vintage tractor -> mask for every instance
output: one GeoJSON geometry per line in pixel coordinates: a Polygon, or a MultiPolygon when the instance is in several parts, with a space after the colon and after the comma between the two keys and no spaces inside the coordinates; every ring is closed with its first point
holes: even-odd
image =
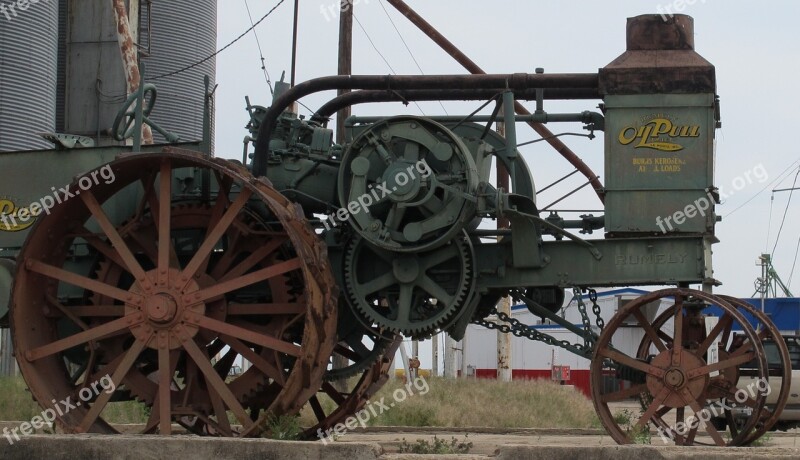
{"type": "MultiPolygon", "coordinates": [[[[102,392],[57,418],[67,432],[114,432],[102,412],[116,401],[137,400],[151,409],[144,432],[170,433],[173,422],[201,435],[250,436],[260,433],[269,417],[297,414],[306,404],[320,422],[305,433],[311,437],[359,410],[382,384],[401,335],[422,339],[442,330],[459,339],[470,322],[559,346],[591,360],[593,402],[604,426],[617,442],[626,443],[651,426],[678,444],[746,445],[773,426],[788,397],[789,355],[783,346],[776,362],[767,361],[761,343],[764,338],[783,344],[771,320],[742,301],[713,294],[712,249],[715,239],[714,136],[720,121],[714,67],[694,51],[692,18],[643,16],[628,20],[628,51],[598,73],[447,76],[335,76],[279,88],[270,108],[248,106],[255,148],[250,165],[210,157],[198,143],[141,148],[117,147],[2,155],[3,171],[12,171],[1,191],[28,190],[10,208],[3,246],[12,249],[16,267],[9,315],[19,367],[35,399],[46,409],[69,395],[77,402],[91,384],[107,374],[116,385],[116,392],[102,392]],[[605,214],[569,220],[539,204],[530,167],[517,150],[516,123],[581,123],[590,137],[605,132],[605,187],[595,189],[605,205],[605,214]],[[339,109],[362,103],[421,100],[473,100],[496,104],[492,114],[438,117],[349,118],[345,144],[335,144],[327,120],[339,109]],[[557,315],[566,291],[632,285],[669,287],[626,304],[605,324],[595,303],[590,313],[581,301],[582,327],[557,315]],[[560,342],[496,310],[499,299],[509,294],[537,315],[569,329],[582,339],[579,343],[560,342]],[[741,398],[736,386],[744,364],[753,377],[765,382],[778,375],[784,382],[770,405],[762,391],[741,398]],[[749,415],[721,432],[704,415],[719,402],[748,407],[749,415]],[[291,108],[303,96],[326,90],[352,90],[328,102],[306,121],[291,108]],[[601,112],[546,113],[543,102],[553,99],[602,100],[601,112]],[[632,398],[640,400],[643,414],[626,426],[616,421],[608,404],[632,398]],[[638,350],[614,346],[633,324],[643,333],[638,350]],[[57,204],[39,198],[65,174],[79,174],[72,186],[53,190],[57,204]],[[509,174],[509,187],[493,186],[489,174],[498,165],[509,174]],[[537,112],[517,117],[514,107],[517,100],[536,100],[537,112]],[[27,177],[43,163],[59,167],[52,175],[27,177]],[[671,307],[657,316],[652,302],[671,298],[671,307]],[[229,375],[235,362],[251,363],[241,375],[229,375]],[[604,228],[604,238],[584,239],[572,231],[588,234],[604,228]],[[712,319],[704,311],[712,304],[724,313],[712,319]],[[505,137],[490,129],[495,122],[505,123],[505,137]],[[611,374],[619,384],[611,387],[602,383],[611,374]],[[505,218],[509,228],[486,225],[505,218]]],[[[135,111],[123,112],[120,139],[137,130],[135,111]]]]}

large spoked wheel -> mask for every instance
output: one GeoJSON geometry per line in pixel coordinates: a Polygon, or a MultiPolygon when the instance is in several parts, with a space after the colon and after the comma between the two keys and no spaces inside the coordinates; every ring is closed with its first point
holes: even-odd
{"type": "Polygon", "coordinates": [[[230,436],[258,434],[261,424],[245,409],[248,398],[269,388],[266,410],[277,415],[297,413],[320,386],[336,339],[336,293],[324,246],[304,220],[302,211],[265,183],[256,180],[241,166],[186,151],[170,150],[164,153],[128,155],[102,168],[113,171],[113,179],[86,187],[79,181],[68,188],[74,196],[60,204],[35,225],[22,251],[12,296],[11,325],[20,369],[35,399],[46,409],[55,409],[53,401],[71,400],[77,404],[67,412],[57,411],[59,424],[68,432],[116,432],[102,417],[116,401],[137,400],[152,410],[145,431],[169,434],[173,421],[199,433],[230,436]],[[241,375],[231,371],[245,360],[253,365],[241,375]],[[201,177],[213,178],[207,188],[200,182],[201,177]]]}
{"type": "Polygon", "coordinates": [[[736,382],[739,368],[746,363],[754,363],[752,369],[756,378],[766,381],[768,373],[763,347],[756,332],[737,308],[717,297],[689,289],[665,289],[638,298],[619,311],[606,326],[597,343],[590,370],[593,402],[603,425],[614,440],[621,444],[632,443],[640,435],[649,435],[651,423],[659,433],[656,439],[681,445],[741,445],[746,443],[759,422],[766,400],[765,392],[754,391],[743,397],[728,382],[736,382]],[[727,440],[715,427],[712,419],[723,416],[731,398],[752,409],[751,415],[744,420],[738,434],[727,440]],[[642,414],[627,423],[616,417],[610,404],[638,396],[643,407],[642,414]],[[645,338],[638,350],[616,349],[613,344],[615,336],[630,335],[630,325],[640,327],[645,338]],[[702,312],[709,305],[716,305],[723,310],[723,316],[715,326],[709,328],[702,312]],[[661,299],[674,298],[674,305],[656,321],[652,320],[661,299]],[[732,327],[743,332],[738,338],[731,336],[732,327]]]}
{"type": "MultiPolygon", "coordinates": [[[[751,394],[758,392],[764,393],[767,397],[767,403],[759,414],[752,413],[759,418],[752,433],[741,444],[746,445],[758,439],[776,423],[790,395],[791,363],[788,348],[775,324],[763,313],[744,301],[730,296],[714,296],[720,301],[729,303],[747,318],[750,325],[754,327],[762,344],[766,341],[774,343],[773,354],[764,349],[769,371],[768,380],[758,380],[756,370],[747,365],[735,366],[722,370],[717,378],[711,382],[711,386],[706,395],[708,399],[715,397],[720,398],[717,404],[724,411],[724,418],[718,410],[714,421],[718,427],[724,426],[732,439],[738,437],[742,427],[747,419],[743,414],[748,415],[756,409],[751,394]]],[[[725,345],[717,347],[721,356],[730,356],[733,352],[725,347],[738,346],[743,343],[735,335],[741,335],[741,331],[735,330],[733,317],[724,312],[717,318],[715,326],[706,336],[725,345]]],[[[663,312],[652,324],[654,329],[659,330],[669,323],[674,313],[674,308],[663,312]]],[[[646,335],[639,346],[638,358],[646,358],[650,353],[654,342],[646,335]]]]}
{"type": "MultiPolygon", "coordinates": [[[[767,392],[767,404],[759,416],[759,420],[754,431],[744,443],[749,444],[758,439],[768,431],[777,423],[789,397],[791,392],[792,363],[788,348],[777,326],[770,320],[768,316],[747,302],[737,298],[720,295],[719,297],[737,308],[747,317],[755,328],[762,343],[769,342],[775,347],[768,351],[765,347],[767,363],[769,371],[769,380],[765,386],[762,381],[760,385],[752,369],[743,370],[740,374],[737,384],[737,390],[746,389],[753,384],[762,391],[767,392]],[[777,387],[781,388],[776,392],[777,387]]],[[[726,410],[726,420],[729,429],[734,436],[738,435],[738,421],[734,410],[726,410]]]]}

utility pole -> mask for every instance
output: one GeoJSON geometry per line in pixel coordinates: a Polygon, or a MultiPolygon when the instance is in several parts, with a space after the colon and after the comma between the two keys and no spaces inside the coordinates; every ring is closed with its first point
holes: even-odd
{"type": "Polygon", "coordinates": [[[437,334],[432,337],[432,364],[431,373],[433,377],[437,377],[439,374],[439,364],[438,366],[439,358],[439,348],[438,343],[439,345],[438,339],[439,335],[437,334]]]}
{"type": "MultiPolygon", "coordinates": [[[[352,75],[352,58],[354,5],[352,0],[346,0],[342,3],[340,15],[339,46],[338,75],[352,75]]],[[[352,114],[352,109],[348,107],[338,112],[337,116],[336,131],[336,143],[342,145],[345,141],[345,120],[352,114]]],[[[340,96],[349,92],[349,90],[339,90],[338,95],[340,96]]]]}
{"type": "MultiPolygon", "coordinates": [[[[497,330],[497,380],[504,382],[510,382],[512,379],[512,367],[511,360],[512,338],[510,334],[497,330]]],[[[502,189],[507,193],[511,192],[509,174],[505,165],[496,157],[497,167],[497,183],[498,189],[502,189]]],[[[509,296],[503,296],[496,307],[499,314],[502,313],[511,316],[511,301],[509,296]]],[[[507,229],[511,226],[508,218],[499,218],[497,224],[498,229],[507,229]]],[[[505,138],[506,134],[506,123],[498,123],[496,131],[505,138]]],[[[496,323],[500,324],[499,317],[496,323]]],[[[503,238],[498,236],[498,240],[503,238]]]]}
{"type": "MultiPolygon", "coordinates": [[[[353,21],[353,6],[351,1],[347,0],[350,6],[342,4],[340,15],[339,46],[338,61],[338,75],[350,75],[352,70],[352,43],[353,21]]],[[[344,128],[345,120],[350,116],[351,110],[349,107],[337,113],[336,143],[342,145],[345,140],[345,132],[344,128]]],[[[346,367],[349,363],[347,358],[338,354],[334,354],[332,366],[335,368],[341,368],[346,367]]],[[[334,383],[338,390],[342,391],[346,391],[346,381],[342,380],[334,383]]],[[[404,365],[408,372],[407,357],[404,357],[404,365]]],[[[343,94],[348,91],[339,90],[339,95],[343,94]]],[[[404,353],[406,348],[402,346],[404,353]]]]}
{"type": "Polygon", "coordinates": [[[451,379],[455,379],[457,376],[456,362],[456,358],[457,342],[448,335],[446,335],[445,350],[444,370],[444,374],[445,378],[451,379]]]}
{"type": "Polygon", "coordinates": [[[293,28],[292,56],[291,63],[291,74],[290,79],[291,87],[294,87],[296,83],[296,66],[297,56],[298,34],[299,12],[299,0],[295,0],[294,5],[293,28]]]}

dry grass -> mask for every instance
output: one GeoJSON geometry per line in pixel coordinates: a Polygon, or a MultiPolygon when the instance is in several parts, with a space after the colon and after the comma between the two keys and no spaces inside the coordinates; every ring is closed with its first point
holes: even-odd
{"type": "MultiPolygon", "coordinates": [[[[560,386],[545,380],[517,381],[506,383],[485,379],[451,380],[435,378],[428,380],[429,392],[423,396],[414,388],[415,395],[396,405],[368,422],[374,426],[463,427],[532,428],[592,428],[600,425],[591,402],[577,390],[560,386]]],[[[393,378],[372,400],[379,401],[383,398],[386,406],[395,401],[393,394],[405,389],[403,383],[393,378]]],[[[315,424],[313,414],[307,408],[302,412],[301,423],[304,427],[315,424]]],[[[324,407],[333,406],[326,398],[321,398],[324,407]]]]}
{"type": "MultiPolygon", "coordinates": [[[[433,378],[427,381],[429,392],[423,395],[415,388],[414,395],[369,421],[371,425],[382,426],[536,428],[581,428],[600,427],[591,402],[577,390],[560,386],[546,380],[518,381],[507,383],[485,379],[449,380],[433,378]]],[[[41,413],[41,409],[32,399],[22,378],[0,378],[0,420],[28,420],[41,413]]],[[[148,412],[144,406],[135,402],[110,403],[102,417],[112,423],[143,423],[147,420],[148,412]]],[[[372,400],[379,401],[382,397],[387,405],[395,401],[393,393],[404,390],[403,382],[393,378],[372,400]]],[[[307,405],[302,412],[299,422],[303,426],[312,426],[317,422],[307,405]]],[[[324,396],[321,400],[322,405],[330,410],[334,404],[324,396]]]]}

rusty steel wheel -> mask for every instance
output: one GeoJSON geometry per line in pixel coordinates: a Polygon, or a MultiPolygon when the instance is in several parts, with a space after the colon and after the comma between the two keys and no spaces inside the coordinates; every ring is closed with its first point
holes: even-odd
{"type": "Polygon", "coordinates": [[[65,432],[116,432],[101,416],[111,401],[135,399],[152,408],[146,430],[169,434],[174,421],[191,429],[202,425],[204,435],[257,435],[261,424],[245,410],[245,400],[269,387],[268,411],[277,415],[297,413],[320,386],[336,337],[336,289],[325,249],[299,209],[262,180],[255,180],[243,166],[191,152],[171,149],[163,153],[126,155],[106,167],[115,173],[110,184],[99,183],[89,190],[70,185],[74,197],[56,207],[35,225],[22,251],[12,298],[11,325],[20,369],[35,399],[46,409],[66,398],[83,403],[57,416],[65,432]],[[107,375],[115,388],[88,396],[87,388],[107,375]],[[231,368],[245,358],[253,367],[239,376],[227,377],[231,368]],[[234,418],[242,428],[233,428],[228,418],[234,418]]]}
{"type": "Polygon", "coordinates": [[[753,409],[752,414],[745,422],[740,431],[727,442],[709,419],[724,414],[724,406],[718,405],[721,399],[736,395],[736,389],[728,384],[736,381],[740,366],[752,361],[756,363],[755,373],[757,378],[766,379],[768,373],[763,348],[757,334],[737,308],[717,297],[689,289],[665,289],[640,297],[619,310],[606,326],[596,345],[590,371],[593,402],[603,425],[614,440],[621,444],[631,443],[641,436],[650,437],[650,423],[658,430],[655,439],[682,445],[743,445],[758,424],[767,396],[758,392],[747,396],[743,404],[753,409]],[[623,401],[637,396],[643,404],[643,413],[632,421],[624,421],[612,413],[609,403],[623,401]],[[646,336],[638,350],[618,350],[611,344],[615,336],[629,335],[631,330],[625,325],[638,325],[646,336]],[[708,305],[718,305],[724,312],[719,322],[707,333],[706,322],[701,312],[708,305]],[[653,302],[672,297],[675,304],[657,320],[653,321],[658,305],[653,302]],[[722,343],[717,362],[709,363],[707,355],[716,338],[722,343]],[[737,325],[744,334],[736,339],[730,335],[729,325],[737,325]],[[667,415],[674,410],[674,423],[667,415]],[[701,427],[706,435],[698,437],[701,427]]]}
{"type": "MultiPolygon", "coordinates": [[[[720,298],[736,307],[751,319],[751,324],[755,326],[759,339],[764,340],[770,340],[775,343],[778,351],[778,356],[766,355],[769,372],[769,386],[771,390],[768,396],[766,406],[761,413],[755,430],[743,444],[750,444],[758,439],[773,427],[778,420],[790,395],[792,371],[792,364],[788,348],[777,326],[770,320],[768,316],[745,301],[734,297],[719,295],[720,298]],[[774,395],[776,381],[780,386],[780,390],[774,395]]],[[[738,433],[738,426],[731,411],[726,410],[726,420],[730,430],[735,437],[738,433]]],[[[750,377],[743,372],[739,379],[750,377]]],[[[747,374],[753,374],[748,369],[747,374]]]]}
{"type": "MultiPolygon", "coordinates": [[[[733,412],[738,406],[740,411],[755,411],[756,405],[753,397],[742,398],[742,402],[737,402],[737,383],[742,382],[745,387],[749,382],[742,381],[742,377],[755,376],[758,371],[750,369],[742,370],[739,365],[720,370],[720,375],[713,378],[704,396],[706,400],[718,399],[715,404],[722,409],[718,415],[724,415],[724,419],[717,416],[718,425],[725,425],[732,439],[739,439],[740,429],[742,425],[741,420],[734,420],[733,412]]],[[[740,299],[726,296],[715,296],[714,304],[726,302],[738,309],[746,317],[750,326],[754,325],[760,340],[768,338],[776,340],[779,355],[776,362],[770,362],[768,355],[767,360],[769,372],[768,378],[780,375],[791,375],[791,363],[787,347],[775,325],[762,313],[740,299]]],[[[753,430],[747,438],[741,441],[740,445],[747,445],[759,438],[775,424],[789,396],[789,387],[784,386],[774,397],[766,399],[769,407],[765,406],[758,415],[753,430]]],[[[730,348],[743,345],[731,334],[736,332],[734,318],[724,312],[714,327],[703,336],[703,345],[718,338],[721,346],[717,346],[721,359],[736,352],[730,348]]],[[[669,321],[674,316],[674,307],[664,311],[652,323],[653,328],[661,333],[666,324],[668,329],[674,327],[669,321]]],[[[653,351],[653,341],[646,335],[641,341],[637,354],[638,359],[647,359],[653,351]]],[[[771,394],[773,380],[766,382],[770,391],[765,391],[767,397],[771,394]]],[[[641,397],[640,402],[644,409],[648,401],[646,397],[641,397]]],[[[751,387],[760,392],[760,388],[751,387]]],[[[745,347],[750,342],[744,342],[745,347]]]]}

